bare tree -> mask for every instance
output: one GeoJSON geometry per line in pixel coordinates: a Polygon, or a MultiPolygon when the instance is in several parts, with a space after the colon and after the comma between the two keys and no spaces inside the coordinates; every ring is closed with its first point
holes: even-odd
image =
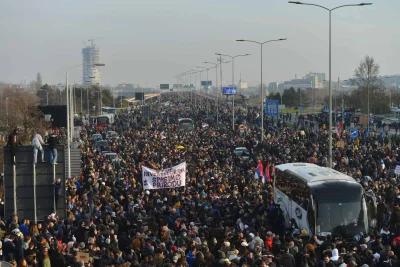
{"type": "Polygon", "coordinates": [[[366,55],[364,59],[360,62],[359,66],[355,69],[353,78],[350,81],[351,85],[355,86],[356,88],[351,94],[350,99],[351,103],[350,103],[353,107],[360,108],[365,112],[367,112],[368,98],[369,93],[370,112],[375,113],[383,113],[387,112],[389,108],[388,104],[389,100],[387,96],[384,91],[384,84],[379,78],[379,65],[375,61],[373,57],[366,55]]]}
{"type": "Polygon", "coordinates": [[[6,133],[10,132],[12,129],[17,127],[21,129],[23,134],[22,138],[23,142],[27,142],[30,140],[30,136],[34,130],[41,131],[49,127],[49,122],[45,121],[44,116],[40,111],[37,106],[39,103],[38,98],[34,95],[28,92],[22,91],[14,92],[10,90],[5,90],[3,93],[7,100],[7,112],[0,112],[0,122],[1,120],[0,128],[1,132],[6,133]]]}

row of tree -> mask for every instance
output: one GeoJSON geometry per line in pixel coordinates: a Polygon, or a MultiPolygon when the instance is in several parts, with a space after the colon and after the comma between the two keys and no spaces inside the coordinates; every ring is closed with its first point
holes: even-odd
{"type": "MultiPolygon", "coordinates": [[[[340,106],[343,98],[345,107],[350,107],[361,110],[361,112],[366,113],[368,112],[368,104],[370,113],[377,114],[382,114],[389,113],[392,103],[396,106],[400,106],[400,96],[397,89],[392,93],[393,90],[388,91],[380,78],[379,66],[376,62],[373,57],[366,55],[364,59],[360,62],[359,66],[355,69],[353,77],[349,80],[354,89],[350,91],[341,91],[338,96],[334,96],[337,100],[337,106],[340,106]]],[[[282,94],[278,92],[269,94],[268,99],[278,100],[282,105],[282,103],[289,107],[309,106],[311,105],[320,104],[312,94],[316,93],[312,90],[304,90],[291,88],[289,89],[285,89],[282,94]]],[[[322,100],[324,105],[328,105],[328,95],[322,100]]]]}
{"type": "Polygon", "coordinates": [[[293,107],[308,106],[311,104],[311,98],[309,94],[307,94],[305,90],[297,89],[297,90],[292,87],[288,89],[285,89],[281,95],[279,92],[275,93],[270,93],[268,97],[268,99],[273,100],[278,100],[280,104],[284,104],[289,107],[293,107]]]}
{"type": "MultiPolygon", "coordinates": [[[[74,87],[72,92],[74,97],[74,112],[78,114],[87,114],[89,109],[89,114],[99,114],[100,110],[100,105],[104,107],[106,106],[110,107],[114,106],[120,107],[122,102],[123,106],[126,106],[126,101],[120,98],[114,98],[112,92],[110,88],[95,86],[90,87],[74,87]],[[100,103],[100,97],[103,100],[100,103]]],[[[65,90],[61,90],[52,86],[45,84],[36,92],[38,98],[41,105],[65,105],[67,98],[65,90]]]]}
{"type": "MultiPolygon", "coordinates": [[[[66,91],[45,84],[40,89],[35,92],[26,91],[20,88],[10,87],[3,88],[1,91],[0,106],[0,134],[5,136],[15,128],[19,128],[24,142],[29,142],[31,136],[34,131],[40,131],[50,128],[50,123],[45,120],[43,115],[38,108],[39,105],[66,105],[66,91]]],[[[87,109],[89,106],[90,114],[99,114],[100,108],[100,91],[102,98],[102,106],[111,106],[115,103],[116,106],[120,107],[120,99],[114,99],[110,90],[106,88],[93,87],[93,88],[73,88],[74,100],[74,111],[78,114],[87,114],[87,109]]],[[[126,101],[123,101],[123,102],[126,107],[126,101]]]]}

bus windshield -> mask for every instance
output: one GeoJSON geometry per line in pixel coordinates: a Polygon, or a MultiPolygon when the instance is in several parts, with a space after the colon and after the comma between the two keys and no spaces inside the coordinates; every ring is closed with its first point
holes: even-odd
{"type": "Polygon", "coordinates": [[[194,130],[194,124],[192,119],[179,119],[178,121],[178,125],[180,130],[194,130]]]}
{"type": "MultiPolygon", "coordinates": [[[[345,193],[332,190],[323,194],[319,194],[315,199],[317,208],[316,229],[317,234],[322,233],[331,234],[335,236],[351,236],[361,232],[367,232],[368,226],[365,212],[363,208],[364,203],[361,190],[358,193],[353,190],[351,195],[345,193]]],[[[345,188],[341,190],[347,191],[345,188]]]]}
{"type": "Polygon", "coordinates": [[[109,124],[109,118],[106,116],[100,116],[96,118],[97,121],[97,125],[109,124]]]}
{"type": "Polygon", "coordinates": [[[106,107],[102,107],[102,113],[105,114],[116,114],[116,108],[106,107]]]}

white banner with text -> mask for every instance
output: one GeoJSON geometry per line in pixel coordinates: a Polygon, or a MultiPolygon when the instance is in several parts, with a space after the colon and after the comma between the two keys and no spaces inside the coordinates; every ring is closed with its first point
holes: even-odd
{"type": "Polygon", "coordinates": [[[156,170],[145,167],[142,167],[142,177],[143,187],[145,190],[150,189],[159,189],[174,188],[178,187],[185,186],[186,176],[186,162],[182,163],[169,169],[156,170]]]}

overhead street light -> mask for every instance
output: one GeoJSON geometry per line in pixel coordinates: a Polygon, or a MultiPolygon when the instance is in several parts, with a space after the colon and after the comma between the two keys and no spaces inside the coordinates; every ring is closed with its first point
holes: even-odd
{"type": "Polygon", "coordinates": [[[260,88],[261,92],[261,105],[260,103],[261,111],[261,141],[263,141],[264,135],[264,109],[263,111],[264,104],[263,85],[263,74],[262,70],[263,64],[263,56],[262,58],[263,45],[270,42],[274,42],[288,40],[285,38],[282,38],[278,39],[274,39],[263,42],[258,42],[256,41],[241,39],[235,41],[242,42],[250,42],[259,44],[261,48],[261,52],[260,56],[261,60],[261,84],[260,88]]]}
{"type": "MultiPolygon", "coordinates": [[[[80,64],[66,69],[66,92],[67,100],[66,98],[67,110],[67,137],[68,168],[68,178],[72,178],[71,175],[71,156],[70,151],[73,133],[74,133],[74,128],[73,113],[72,115],[73,109],[73,99],[72,90],[69,89],[68,80],[68,71],[75,68],[82,66],[84,64],[80,64]]],[[[105,64],[97,63],[94,64],[94,66],[105,66],[105,64]]]]}
{"type": "MultiPolygon", "coordinates": [[[[218,84],[218,75],[217,73],[218,69],[218,65],[221,65],[223,63],[228,63],[231,61],[227,61],[225,62],[222,61],[217,63],[209,62],[202,62],[205,64],[210,64],[214,65],[214,66],[216,70],[216,84],[215,89],[216,87],[217,106],[217,125],[219,125],[219,101],[218,84]]],[[[221,85],[222,87],[222,84],[221,85]]]]}
{"type": "MultiPolygon", "coordinates": [[[[234,80],[234,58],[239,57],[249,56],[251,54],[245,54],[233,56],[217,53],[215,54],[218,55],[223,56],[230,57],[232,61],[232,86],[233,88],[235,83],[234,80]]],[[[234,108],[234,102],[235,94],[233,94],[232,97],[232,130],[235,130],[235,126],[234,113],[235,115],[234,108]]]]}
{"type": "MultiPolygon", "coordinates": [[[[290,1],[288,2],[292,4],[305,5],[314,6],[327,10],[329,13],[329,83],[328,87],[329,93],[329,131],[328,129],[329,137],[329,152],[328,156],[329,166],[331,169],[332,165],[332,88],[331,83],[332,85],[331,74],[331,13],[335,10],[344,7],[350,7],[363,6],[372,5],[372,3],[365,3],[353,4],[341,5],[330,9],[321,5],[309,3],[305,3],[297,1],[290,1]]],[[[369,126],[369,113],[368,115],[368,128],[369,126]]],[[[369,106],[368,108],[368,113],[369,111],[369,106]]],[[[369,131],[369,127],[368,130],[366,131],[369,131]]]]}

